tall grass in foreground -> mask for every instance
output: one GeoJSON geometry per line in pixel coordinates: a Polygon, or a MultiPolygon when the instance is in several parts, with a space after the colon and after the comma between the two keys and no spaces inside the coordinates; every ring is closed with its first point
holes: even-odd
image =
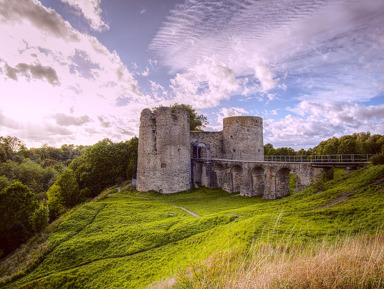
{"type": "Polygon", "coordinates": [[[247,256],[228,253],[212,256],[203,263],[192,267],[186,272],[178,276],[173,285],[165,284],[164,288],[384,288],[384,234],[380,233],[372,236],[349,237],[342,240],[335,241],[331,244],[326,242],[308,245],[284,245],[286,246],[257,245],[252,248],[247,256]]]}

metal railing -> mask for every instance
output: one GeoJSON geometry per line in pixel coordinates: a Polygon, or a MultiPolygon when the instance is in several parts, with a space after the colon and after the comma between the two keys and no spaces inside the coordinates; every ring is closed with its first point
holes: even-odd
{"type": "Polygon", "coordinates": [[[303,162],[324,163],[364,163],[369,162],[369,159],[374,155],[370,154],[339,154],[335,155],[279,155],[265,156],[263,161],[272,162],[303,162]]]}

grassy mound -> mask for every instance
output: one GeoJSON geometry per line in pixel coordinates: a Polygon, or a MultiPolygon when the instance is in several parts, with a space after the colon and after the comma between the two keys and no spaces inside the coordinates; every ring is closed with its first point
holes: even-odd
{"type": "MultiPolygon", "coordinates": [[[[98,201],[82,205],[62,219],[52,229],[42,247],[34,248],[41,254],[31,254],[32,261],[23,271],[1,270],[3,276],[1,286],[5,288],[141,288],[150,287],[167,288],[167,286],[204,288],[221,287],[244,288],[253,283],[250,271],[259,273],[262,264],[271,268],[271,272],[281,272],[285,278],[294,272],[280,270],[277,264],[287,264],[300,257],[322,255],[321,247],[338,252],[344,245],[340,240],[347,236],[380,234],[384,220],[384,166],[372,166],[345,175],[338,173],[333,181],[324,184],[323,191],[319,192],[312,187],[280,200],[263,200],[259,198],[246,198],[229,194],[220,190],[203,189],[171,195],[161,195],[150,193],[140,193],[123,189],[118,193],[113,191],[98,201]],[[240,286],[239,280],[252,280],[240,286]]],[[[287,287],[304,288],[292,283],[287,287]]],[[[25,262],[21,256],[17,262],[25,262]]],[[[277,280],[272,278],[272,285],[277,280]]]]}

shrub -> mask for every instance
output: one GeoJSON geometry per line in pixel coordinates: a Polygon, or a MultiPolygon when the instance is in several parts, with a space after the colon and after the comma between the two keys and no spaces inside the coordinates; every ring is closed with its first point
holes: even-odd
{"type": "Polygon", "coordinates": [[[372,157],[371,156],[370,162],[374,165],[379,165],[384,164],[384,152],[380,152],[382,153],[377,154],[372,157]]]}
{"type": "Polygon", "coordinates": [[[47,203],[49,210],[49,218],[52,220],[56,218],[60,215],[65,211],[64,202],[62,197],[60,185],[55,184],[51,186],[47,192],[47,195],[48,199],[47,203]]]}
{"type": "Polygon", "coordinates": [[[317,192],[324,191],[325,189],[325,183],[326,179],[323,173],[320,173],[322,174],[316,176],[314,179],[312,184],[314,188],[317,192]]]}
{"type": "Polygon", "coordinates": [[[41,231],[48,225],[49,219],[49,210],[47,205],[45,204],[40,204],[39,208],[36,210],[32,216],[32,220],[31,221],[33,230],[36,232],[40,232],[41,231]]]}

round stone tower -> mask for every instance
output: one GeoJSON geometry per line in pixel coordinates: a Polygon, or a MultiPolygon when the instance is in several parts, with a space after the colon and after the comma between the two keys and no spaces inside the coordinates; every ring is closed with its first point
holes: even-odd
{"type": "Polygon", "coordinates": [[[144,109],[141,114],[140,122],[137,177],[137,191],[148,191],[153,190],[165,194],[183,191],[191,188],[191,169],[190,146],[190,125],[188,112],[182,108],[177,108],[173,114],[169,107],[159,107],[154,114],[148,109],[144,109]]]}
{"type": "Polygon", "coordinates": [[[263,121],[261,117],[247,116],[237,116],[233,117],[224,118],[223,123],[223,136],[224,158],[229,159],[263,161],[264,159],[263,130],[263,121]]]}

